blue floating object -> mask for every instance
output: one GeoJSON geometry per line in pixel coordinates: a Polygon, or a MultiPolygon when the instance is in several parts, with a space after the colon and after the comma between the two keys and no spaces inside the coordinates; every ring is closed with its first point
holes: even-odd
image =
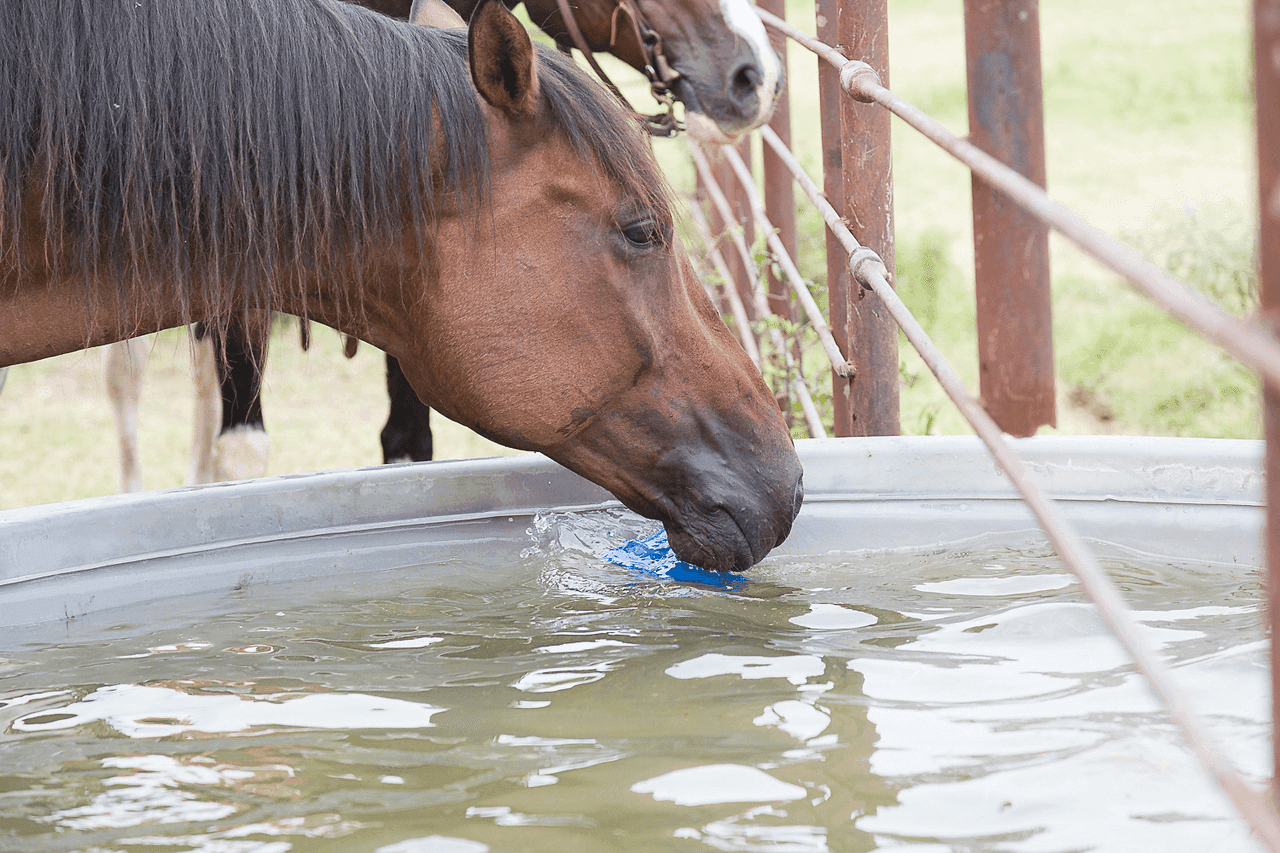
{"type": "Polygon", "coordinates": [[[729,589],[738,589],[745,586],[745,581],[737,575],[703,569],[678,559],[671,550],[666,531],[660,530],[652,534],[630,540],[606,552],[603,558],[610,562],[633,570],[682,582],[695,583],[729,589]]]}

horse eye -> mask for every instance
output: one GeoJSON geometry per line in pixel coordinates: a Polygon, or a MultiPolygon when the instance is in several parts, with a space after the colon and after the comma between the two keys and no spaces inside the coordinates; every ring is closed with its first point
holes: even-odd
{"type": "Polygon", "coordinates": [[[621,227],[621,232],[629,244],[638,248],[645,248],[661,242],[661,230],[653,220],[646,219],[631,223],[621,227]]]}

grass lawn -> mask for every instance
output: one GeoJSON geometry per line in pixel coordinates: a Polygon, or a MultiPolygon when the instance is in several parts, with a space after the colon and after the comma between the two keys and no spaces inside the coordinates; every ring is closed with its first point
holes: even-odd
{"type": "MultiPolygon", "coordinates": [[[[1120,235],[1241,314],[1254,308],[1252,123],[1247,8],[1243,0],[1184,0],[1131,4],[1085,0],[1041,0],[1049,192],[1110,233],[1120,235]]],[[[1060,432],[1256,437],[1259,433],[1258,384],[1246,371],[1166,318],[1113,276],[1054,238],[1052,250],[1060,432]]],[[[0,401],[0,509],[110,493],[119,488],[115,430],[101,377],[101,356],[92,350],[13,368],[0,401]]],[[[971,389],[977,391],[968,172],[896,120],[893,128],[898,287],[971,389]]],[[[335,336],[316,328],[311,353],[301,354],[292,322],[278,329],[265,379],[264,408],[273,445],[270,474],[378,464],[378,434],[386,413],[382,356],[366,345],[348,362],[335,336]]],[[[957,0],[890,0],[891,82],[893,89],[962,134],[966,125],[962,11],[957,0]]],[[[186,473],[192,406],[185,331],[155,335],[143,391],[141,438],[146,483],[152,489],[180,485],[186,473]]],[[[908,434],[968,432],[906,342],[902,343],[902,428],[908,434]]],[[[791,46],[793,134],[800,160],[817,176],[819,134],[812,54],[791,46]]],[[[437,453],[442,459],[507,451],[437,417],[437,453]]],[[[818,218],[803,210],[801,268],[819,291],[826,284],[818,218]]],[[[659,141],[655,145],[676,186],[688,188],[692,173],[683,141],[659,141]]],[[[641,103],[645,86],[632,71],[612,65],[609,73],[641,103]]],[[[812,3],[791,2],[789,18],[812,32],[812,3]]]]}
{"type": "MultiPolygon", "coordinates": [[[[0,432],[5,450],[0,456],[0,509],[112,493],[120,490],[117,433],[102,377],[101,351],[92,349],[13,368],[0,399],[0,432]]],[[[362,344],[352,360],[345,359],[337,333],[313,325],[310,352],[301,351],[296,321],[283,317],[277,323],[264,378],[264,418],[272,444],[269,475],[381,464],[379,434],[388,411],[383,354],[362,344]]],[[[152,344],[143,383],[138,429],[145,483],[149,489],[183,485],[187,473],[194,403],[186,330],[171,330],[149,338],[152,344]]],[[[433,414],[437,459],[490,456],[513,452],[433,414]]]]}

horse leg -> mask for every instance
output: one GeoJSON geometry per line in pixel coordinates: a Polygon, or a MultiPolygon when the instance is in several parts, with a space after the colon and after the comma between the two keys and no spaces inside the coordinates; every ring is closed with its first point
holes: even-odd
{"type": "Polygon", "coordinates": [[[430,461],[434,452],[429,422],[430,408],[422,403],[404,375],[398,361],[393,357],[387,354],[387,384],[390,401],[390,409],[387,422],[381,433],[381,439],[385,463],[416,461],[430,461]]]}
{"type": "Polygon", "coordinates": [[[264,313],[262,318],[245,324],[235,321],[228,327],[221,347],[214,345],[215,353],[221,352],[224,357],[217,359],[222,401],[222,421],[214,455],[215,478],[219,480],[249,479],[266,475],[270,442],[265,430],[260,398],[262,374],[267,352],[271,320],[271,313],[264,313]]]}
{"type": "Polygon", "coordinates": [[[216,482],[214,461],[215,443],[221,420],[221,391],[213,340],[200,323],[192,330],[194,335],[191,370],[195,394],[193,418],[193,433],[191,455],[187,484],[194,485],[216,482]]]}
{"type": "Polygon", "coordinates": [[[138,405],[141,381],[147,358],[147,348],[142,338],[134,338],[105,346],[104,351],[104,372],[108,395],[112,405],[117,427],[120,451],[122,492],[137,492],[143,490],[138,437],[138,405]]]}

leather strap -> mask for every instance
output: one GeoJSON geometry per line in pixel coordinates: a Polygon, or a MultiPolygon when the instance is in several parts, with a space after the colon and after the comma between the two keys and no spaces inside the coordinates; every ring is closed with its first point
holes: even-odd
{"type": "Polygon", "coordinates": [[[649,80],[652,95],[667,111],[647,116],[634,110],[617,87],[599,65],[576,20],[567,0],[556,0],[566,28],[574,44],[583,54],[591,68],[620,101],[640,119],[650,135],[672,138],[682,128],[673,111],[674,99],[669,86],[682,75],[671,66],[663,53],[661,37],[652,27],[632,0],[617,0],[611,21],[610,48],[616,45],[619,15],[625,13],[630,21],[635,35],[643,50],[646,64],[644,72],[649,80]]]}

